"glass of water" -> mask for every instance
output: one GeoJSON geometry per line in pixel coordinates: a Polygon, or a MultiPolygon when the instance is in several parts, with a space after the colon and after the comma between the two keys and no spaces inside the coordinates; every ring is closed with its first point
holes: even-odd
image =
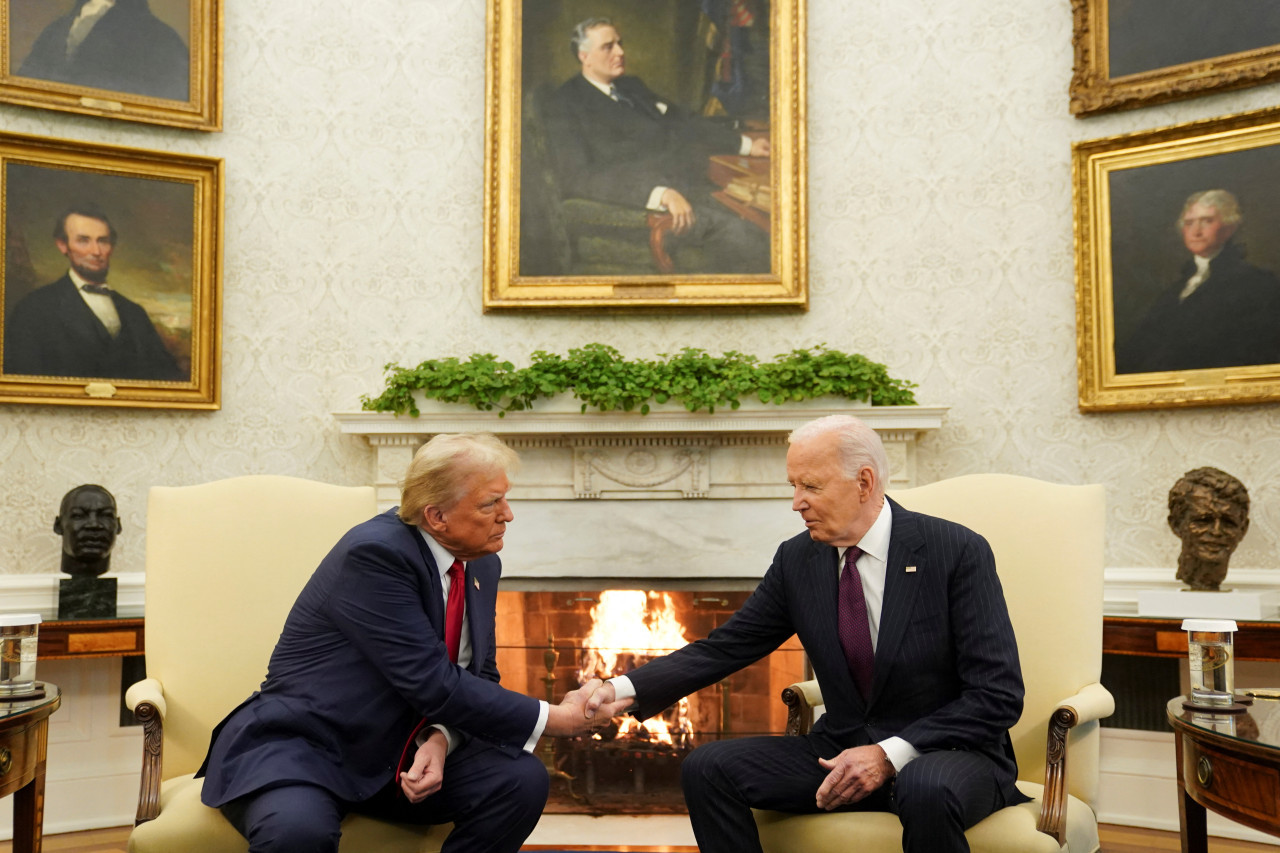
{"type": "Polygon", "coordinates": [[[1187,619],[1182,622],[1182,629],[1188,632],[1189,663],[1192,705],[1228,707],[1234,703],[1233,633],[1238,629],[1234,620],[1187,619]]]}

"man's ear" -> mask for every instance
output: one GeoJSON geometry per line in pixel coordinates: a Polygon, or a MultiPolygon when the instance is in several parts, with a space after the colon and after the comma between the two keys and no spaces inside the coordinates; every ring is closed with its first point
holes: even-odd
{"type": "Polygon", "coordinates": [[[421,522],[423,527],[430,532],[437,532],[443,530],[446,524],[442,510],[436,506],[430,505],[422,509],[422,518],[421,522]]]}
{"type": "Polygon", "coordinates": [[[60,515],[54,517],[53,532],[60,536],[63,534],[63,528],[60,515]]]}

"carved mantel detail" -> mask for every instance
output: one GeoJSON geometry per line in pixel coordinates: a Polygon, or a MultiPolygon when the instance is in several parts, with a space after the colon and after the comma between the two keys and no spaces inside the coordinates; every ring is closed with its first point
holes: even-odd
{"type": "Polygon", "coordinates": [[[390,507],[398,501],[398,482],[417,448],[434,434],[445,432],[490,431],[500,436],[521,455],[522,467],[513,479],[512,500],[702,500],[788,498],[790,493],[785,481],[786,435],[799,425],[823,415],[852,412],[876,429],[884,441],[891,465],[890,485],[902,488],[915,484],[915,453],[918,437],[941,426],[946,406],[846,407],[826,401],[784,405],[758,405],[709,414],[659,407],[645,417],[635,413],[582,412],[572,400],[561,404],[504,415],[427,402],[418,418],[380,413],[348,412],[334,414],[342,433],[364,437],[376,452],[373,480],[382,507],[390,507]]]}

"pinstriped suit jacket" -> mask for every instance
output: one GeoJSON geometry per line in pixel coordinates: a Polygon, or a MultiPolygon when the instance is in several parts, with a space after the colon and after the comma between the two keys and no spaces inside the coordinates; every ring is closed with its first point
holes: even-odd
{"type": "Polygon", "coordinates": [[[781,544],[762,582],[737,613],[709,636],[627,674],[636,688],[639,718],[653,715],[686,694],[717,681],[773,651],[794,633],[799,635],[822,689],[827,711],[814,727],[846,748],[900,736],[921,752],[958,748],[987,754],[1001,775],[1007,802],[1021,801],[1013,786],[1017,767],[1008,732],[1021,715],[1023,688],[1015,639],[989,544],[981,536],[955,523],[912,512],[891,501],[893,520],[871,697],[865,700],[853,683],[837,635],[837,548],[812,541],[807,531],[781,544]]]}

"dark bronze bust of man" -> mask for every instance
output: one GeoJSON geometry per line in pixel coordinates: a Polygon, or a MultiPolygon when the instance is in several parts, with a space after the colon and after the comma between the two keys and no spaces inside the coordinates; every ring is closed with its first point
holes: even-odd
{"type": "Polygon", "coordinates": [[[53,531],[63,538],[61,570],[70,575],[95,577],[109,571],[110,554],[117,536],[122,530],[115,499],[107,489],[98,485],[86,484],[70,489],[62,499],[59,514],[54,520],[53,531]]]}
{"type": "Polygon", "coordinates": [[[1233,476],[1216,468],[1204,467],[1187,472],[1171,488],[1168,498],[1168,524],[1183,543],[1179,558],[1177,578],[1194,590],[1217,591],[1226,576],[1230,557],[1248,530],[1249,495],[1243,483],[1233,476]]]}
{"type": "Polygon", "coordinates": [[[58,618],[102,618],[115,616],[117,583],[115,578],[99,578],[110,569],[110,555],[117,536],[122,530],[115,499],[106,488],[94,484],[84,484],[71,489],[62,499],[58,516],[54,520],[53,531],[62,537],[61,571],[72,576],[60,581],[58,618]]]}

